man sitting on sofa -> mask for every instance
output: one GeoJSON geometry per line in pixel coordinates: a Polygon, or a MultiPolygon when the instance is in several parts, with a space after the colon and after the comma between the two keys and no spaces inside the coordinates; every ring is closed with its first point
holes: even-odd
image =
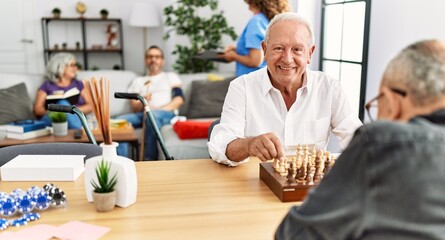
{"type": "MultiPolygon", "coordinates": [[[[147,70],[147,75],[134,79],[130,85],[127,92],[134,93],[144,96],[148,103],[155,120],[158,128],[170,123],[170,120],[175,116],[175,112],[184,102],[183,93],[181,87],[182,82],[176,73],[163,71],[164,63],[164,55],[162,49],[157,46],[150,46],[145,53],[145,63],[147,70]]],[[[154,132],[149,120],[145,120],[145,149],[144,160],[154,160],[158,159],[158,155],[157,140],[154,132]]],[[[119,116],[118,119],[125,119],[131,123],[136,128],[141,127],[145,115],[144,108],[141,102],[136,100],[131,100],[130,105],[133,113],[119,116]]],[[[121,144],[118,148],[118,154],[128,156],[128,144],[121,144]]]]}

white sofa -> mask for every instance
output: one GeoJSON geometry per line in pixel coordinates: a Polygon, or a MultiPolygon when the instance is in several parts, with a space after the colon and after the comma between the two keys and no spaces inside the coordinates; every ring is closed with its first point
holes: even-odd
{"type": "MultiPolygon", "coordinates": [[[[114,92],[125,92],[130,82],[138,75],[131,71],[99,70],[97,71],[80,71],[77,78],[82,80],[94,78],[99,79],[102,77],[107,78],[110,82],[110,112],[111,116],[115,116],[131,112],[129,105],[128,100],[114,98],[114,92]]],[[[207,146],[207,139],[196,139],[182,140],[178,138],[171,125],[166,125],[161,130],[161,134],[163,138],[170,155],[177,159],[188,159],[209,158],[207,146]]],[[[28,95],[33,102],[38,88],[44,80],[43,75],[12,74],[4,73],[0,73],[0,89],[4,89],[23,82],[26,84],[28,95]]],[[[193,81],[198,80],[207,80],[207,73],[201,73],[199,74],[193,74],[179,75],[183,83],[183,90],[185,94],[186,103],[180,109],[180,115],[187,116],[189,101],[191,94],[191,86],[193,81]]],[[[159,158],[164,159],[161,150],[159,158]]],[[[222,74],[226,77],[232,74],[222,74]]]]}

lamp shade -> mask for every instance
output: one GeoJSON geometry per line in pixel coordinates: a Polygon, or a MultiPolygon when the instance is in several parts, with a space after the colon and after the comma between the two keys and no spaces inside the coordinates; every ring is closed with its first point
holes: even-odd
{"type": "Polygon", "coordinates": [[[135,27],[156,27],[160,25],[160,17],[156,7],[152,4],[148,2],[136,2],[133,6],[129,22],[129,25],[135,27]]]}

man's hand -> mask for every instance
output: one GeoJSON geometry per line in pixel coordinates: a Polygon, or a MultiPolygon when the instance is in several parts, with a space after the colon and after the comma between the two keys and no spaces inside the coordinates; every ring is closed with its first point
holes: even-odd
{"type": "Polygon", "coordinates": [[[284,151],[281,143],[274,133],[266,133],[253,138],[249,141],[248,146],[249,155],[257,157],[263,162],[275,158],[280,158],[284,157],[284,151]]]}
{"type": "Polygon", "coordinates": [[[266,161],[275,158],[284,158],[284,151],[281,143],[277,136],[273,133],[267,133],[255,137],[241,138],[234,140],[228,144],[226,151],[226,155],[230,160],[238,162],[243,160],[251,156],[257,157],[262,161],[266,161]]]}
{"type": "Polygon", "coordinates": [[[150,92],[148,93],[147,93],[145,97],[143,98],[145,98],[147,102],[151,102],[150,101],[152,97],[152,93],[150,92]]]}

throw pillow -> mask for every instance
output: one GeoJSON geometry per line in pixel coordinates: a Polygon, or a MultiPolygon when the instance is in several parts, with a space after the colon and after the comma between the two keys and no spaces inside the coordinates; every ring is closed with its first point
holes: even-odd
{"type": "Polygon", "coordinates": [[[221,81],[213,81],[197,80],[192,82],[190,98],[187,115],[186,115],[188,119],[199,118],[212,118],[221,116],[222,109],[225,97],[228,90],[229,85],[232,78],[221,81]]]}
{"type": "Polygon", "coordinates": [[[33,112],[32,106],[32,102],[28,94],[27,89],[25,83],[21,83],[4,89],[0,89],[0,106],[0,124],[5,124],[19,120],[31,119],[35,119],[33,112]]]}
{"type": "Polygon", "coordinates": [[[177,121],[173,126],[173,128],[176,133],[180,139],[189,139],[204,138],[208,138],[208,130],[213,121],[177,121]]]}

